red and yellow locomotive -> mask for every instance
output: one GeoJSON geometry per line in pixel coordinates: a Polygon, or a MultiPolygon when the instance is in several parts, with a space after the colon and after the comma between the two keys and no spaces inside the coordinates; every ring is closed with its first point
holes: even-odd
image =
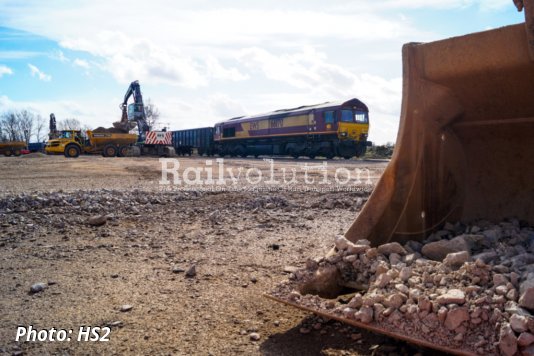
{"type": "Polygon", "coordinates": [[[322,104],[280,110],[260,115],[233,118],[215,125],[214,142],[217,152],[222,156],[228,155],[232,156],[289,155],[294,157],[305,156],[312,158],[319,156],[330,158],[337,156],[347,158],[358,157],[364,154],[367,148],[371,143],[367,141],[369,126],[368,107],[358,99],[352,99],[347,101],[335,103],[330,102],[322,104]]]}

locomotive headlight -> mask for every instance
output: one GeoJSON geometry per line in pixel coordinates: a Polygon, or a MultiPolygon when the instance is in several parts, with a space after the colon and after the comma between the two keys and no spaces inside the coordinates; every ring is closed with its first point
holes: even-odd
{"type": "Polygon", "coordinates": [[[341,136],[346,137],[347,136],[347,132],[341,132],[341,136]]]}

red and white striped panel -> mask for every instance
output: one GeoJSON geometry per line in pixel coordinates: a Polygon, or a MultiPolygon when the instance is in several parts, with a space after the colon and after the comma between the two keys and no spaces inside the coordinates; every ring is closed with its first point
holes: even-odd
{"type": "Polygon", "coordinates": [[[164,145],[172,145],[172,132],[155,131],[151,131],[146,133],[145,144],[164,145]]]}

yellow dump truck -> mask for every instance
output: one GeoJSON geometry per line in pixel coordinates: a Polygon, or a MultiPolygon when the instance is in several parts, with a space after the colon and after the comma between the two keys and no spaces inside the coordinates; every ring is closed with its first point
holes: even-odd
{"type": "Polygon", "coordinates": [[[81,153],[94,154],[101,154],[105,157],[126,156],[129,146],[137,141],[137,135],[125,133],[101,132],[87,131],[85,137],[80,130],[64,130],[60,132],[59,138],[49,140],[46,145],[45,150],[46,154],[63,154],[69,158],[77,158],[81,153]]]}
{"type": "Polygon", "coordinates": [[[4,154],[5,156],[9,156],[13,155],[15,156],[19,156],[21,155],[21,151],[27,146],[25,142],[21,141],[10,141],[6,142],[0,142],[0,154],[4,154]]]}

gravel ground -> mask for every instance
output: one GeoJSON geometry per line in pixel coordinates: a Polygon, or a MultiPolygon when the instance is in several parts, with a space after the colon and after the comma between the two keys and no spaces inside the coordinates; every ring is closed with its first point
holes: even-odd
{"type": "MultiPolygon", "coordinates": [[[[218,355],[241,354],[285,355],[334,355],[415,354],[417,350],[403,343],[273,302],[262,295],[286,279],[289,272],[304,266],[309,256],[323,256],[331,249],[333,237],[346,230],[368,197],[369,189],[327,192],[286,190],[271,192],[248,190],[244,179],[239,181],[240,190],[223,192],[162,190],[158,182],[161,177],[160,164],[156,158],[105,159],[100,157],[84,157],[74,160],[57,157],[41,157],[1,158],[0,237],[0,298],[2,306],[0,316],[0,352],[7,354],[136,354],[218,355]],[[73,340],[60,342],[15,342],[17,327],[31,325],[38,330],[73,329],[73,340]],[[75,341],[80,326],[110,327],[109,342],[75,341]]],[[[329,161],[328,176],[332,177],[337,167],[371,168],[370,178],[374,183],[387,163],[367,161],[329,161]]],[[[226,161],[227,167],[255,167],[267,174],[271,168],[268,161],[247,159],[226,161]]],[[[308,160],[295,161],[275,160],[276,168],[301,168],[308,160]]],[[[180,170],[205,164],[205,160],[182,157],[180,170]]]]}

